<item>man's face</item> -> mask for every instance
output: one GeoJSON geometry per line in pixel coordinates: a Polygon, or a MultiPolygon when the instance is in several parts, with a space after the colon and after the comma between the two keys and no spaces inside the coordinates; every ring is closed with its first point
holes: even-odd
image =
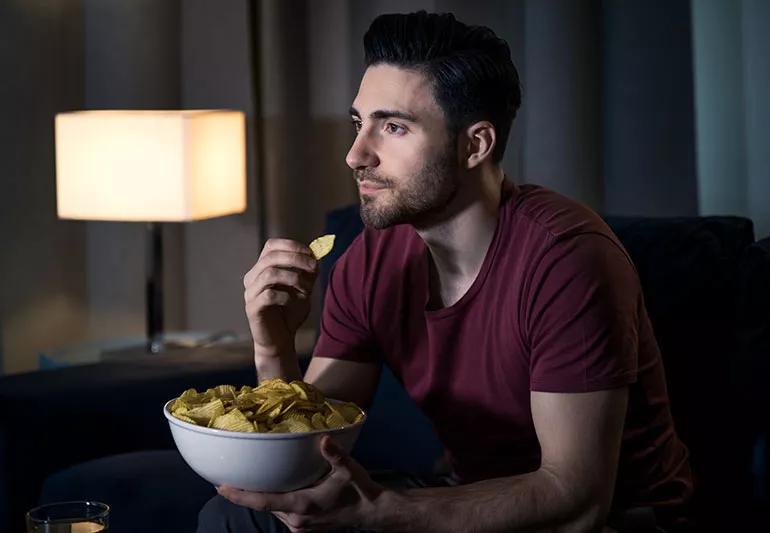
{"type": "Polygon", "coordinates": [[[362,220],[368,227],[379,228],[405,223],[421,226],[440,218],[441,212],[453,199],[458,188],[458,168],[455,139],[450,137],[444,115],[435,100],[431,86],[423,74],[390,65],[378,65],[367,68],[351,110],[352,119],[357,131],[357,136],[346,158],[347,164],[353,169],[359,190],[362,220]]]}

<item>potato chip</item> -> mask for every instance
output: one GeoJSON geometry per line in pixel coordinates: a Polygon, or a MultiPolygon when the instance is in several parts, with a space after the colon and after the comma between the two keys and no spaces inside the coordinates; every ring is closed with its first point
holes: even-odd
{"type": "Polygon", "coordinates": [[[220,429],[233,431],[252,432],[256,431],[254,426],[241,411],[235,408],[228,413],[217,417],[213,421],[210,427],[220,429]]]}
{"type": "Polygon", "coordinates": [[[174,400],[170,407],[172,413],[177,412],[181,410],[187,411],[187,405],[183,399],[182,401],[181,395],[180,397],[174,400]]]}
{"type": "Polygon", "coordinates": [[[308,400],[308,396],[306,390],[295,381],[294,381],[290,383],[290,385],[297,393],[302,400],[308,400]]]}
{"type": "Polygon", "coordinates": [[[311,420],[311,424],[314,429],[319,430],[328,429],[328,426],[326,424],[324,416],[319,412],[317,412],[312,415],[311,420]]]}
{"type": "Polygon", "coordinates": [[[178,419],[189,423],[196,424],[195,420],[183,414],[177,412],[177,413],[172,412],[172,415],[178,419]]]}
{"type": "Polygon", "coordinates": [[[211,388],[209,388],[203,393],[202,397],[203,401],[209,401],[218,397],[215,389],[211,388]]]}
{"type": "Polygon", "coordinates": [[[299,380],[287,382],[277,378],[263,381],[256,387],[243,386],[239,388],[228,385],[219,385],[200,393],[193,389],[187,389],[171,403],[169,408],[173,416],[188,423],[230,431],[284,433],[296,433],[334,429],[359,422],[364,419],[364,412],[353,403],[327,401],[323,394],[312,385],[299,380]]]}
{"type": "Polygon", "coordinates": [[[337,406],[338,411],[341,416],[349,423],[353,423],[354,419],[360,414],[360,410],[355,404],[349,403],[342,403],[337,406]]]}
{"type": "Polygon", "coordinates": [[[196,389],[192,388],[189,388],[184,391],[179,397],[180,399],[184,400],[191,397],[196,398],[199,394],[196,389]]]}
{"type": "Polygon", "coordinates": [[[308,411],[317,411],[323,408],[324,402],[323,399],[320,401],[313,401],[295,400],[295,409],[303,410],[308,411]]]}
{"type": "Polygon", "coordinates": [[[234,402],[237,407],[242,410],[246,410],[251,409],[262,403],[260,399],[252,393],[248,392],[244,393],[242,392],[235,398],[234,402]]]}
{"type": "Polygon", "coordinates": [[[327,401],[325,401],[324,404],[330,413],[332,413],[344,419],[344,416],[339,412],[338,407],[327,401]]]}
{"type": "Polygon", "coordinates": [[[289,425],[285,422],[280,422],[271,428],[269,432],[274,433],[291,433],[289,425]]]}
{"type": "Polygon", "coordinates": [[[288,392],[292,392],[293,390],[291,386],[283,380],[279,378],[271,378],[273,379],[266,380],[260,383],[256,389],[257,391],[264,390],[268,390],[272,392],[278,392],[283,391],[288,392]]]}
{"type": "Polygon", "coordinates": [[[283,407],[279,414],[286,414],[290,412],[295,406],[296,405],[296,401],[291,401],[283,407]]]}
{"type": "Polygon", "coordinates": [[[288,418],[283,422],[288,428],[290,433],[302,433],[312,431],[314,430],[307,419],[302,420],[297,418],[288,418]]]}
{"type": "Polygon", "coordinates": [[[216,394],[216,397],[223,399],[235,399],[236,395],[235,387],[231,385],[218,385],[214,390],[216,394]]]}
{"type": "Polygon", "coordinates": [[[222,400],[216,398],[207,403],[188,410],[186,416],[193,419],[198,424],[208,426],[213,419],[223,414],[225,410],[222,400]]]}
{"type": "Polygon", "coordinates": [[[327,426],[331,429],[342,427],[348,425],[346,421],[340,414],[336,412],[332,412],[327,416],[325,421],[327,426]]]}
{"type": "Polygon", "coordinates": [[[309,247],[315,256],[316,260],[320,260],[332,250],[336,236],[332,234],[327,234],[314,239],[309,245],[309,247]]]}
{"type": "Polygon", "coordinates": [[[288,413],[284,416],[284,420],[290,420],[288,419],[298,420],[302,421],[310,425],[310,420],[307,415],[301,412],[297,411],[293,411],[288,413]]]}
{"type": "Polygon", "coordinates": [[[267,413],[273,410],[277,406],[282,406],[283,400],[279,397],[268,397],[263,400],[258,409],[257,414],[267,413]]]}

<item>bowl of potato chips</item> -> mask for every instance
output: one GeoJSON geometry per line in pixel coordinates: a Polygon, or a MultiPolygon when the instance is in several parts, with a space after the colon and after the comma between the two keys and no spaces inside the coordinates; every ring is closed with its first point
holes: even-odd
{"type": "Polygon", "coordinates": [[[163,411],[168,421],[174,441],[182,457],[195,472],[214,485],[227,485],[246,490],[270,492],[286,492],[311,485],[323,476],[329,468],[320,451],[320,438],[327,433],[342,448],[350,452],[366,419],[364,411],[354,404],[326,398],[317,388],[301,381],[286,382],[279,379],[263,381],[258,387],[222,385],[199,392],[191,388],[165,404],[163,411]]]}

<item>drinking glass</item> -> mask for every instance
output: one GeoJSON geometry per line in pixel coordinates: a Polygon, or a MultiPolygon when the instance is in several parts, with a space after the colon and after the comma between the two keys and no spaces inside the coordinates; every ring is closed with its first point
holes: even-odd
{"type": "Polygon", "coordinates": [[[43,505],[30,510],[26,515],[27,533],[108,533],[110,507],[103,503],[92,501],[71,501],[69,502],[60,502],[43,505]]]}

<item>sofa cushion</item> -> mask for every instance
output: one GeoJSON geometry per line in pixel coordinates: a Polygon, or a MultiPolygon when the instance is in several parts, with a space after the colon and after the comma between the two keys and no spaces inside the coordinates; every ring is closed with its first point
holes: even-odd
{"type": "Polygon", "coordinates": [[[738,333],[741,348],[739,366],[741,370],[736,377],[741,393],[742,408],[736,413],[746,430],[748,439],[754,446],[752,465],[754,493],[753,498],[753,508],[766,523],[770,523],[770,434],[770,363],[770,237],[746,247],[741,265],[739,298],[738,333]]]}
{"type": "Polygon", "coordinates": [[[123,454],[92,460],[60,471],[47,478],[43,486],[39,504],[61,501],[84,500],[96,500],[110,505],[110,533],[187,533],[196,530],[198,513],[205,503],[216,494],[215,488],[189,468],[177,451],[159,450],[123,454]]]}
{"type": "Polygon", "coordinates": [[[742,398],[744,392],[741,377],[746,370],[742,363],[738,327],[740,279],[743,254],[754,238],[751,220],[735,217],[660,218],[652,219],[608,217],[607,221],[631,255],[640,276],[647,308],[663,358],[672,410],[679,435],[689,448],[696,485],[696,496],[701,517],[721,508],[720,517],[742,516],[751,486],[747,481],[750,471],[751,443],[743,415],[746,405],[742,398]]]}

